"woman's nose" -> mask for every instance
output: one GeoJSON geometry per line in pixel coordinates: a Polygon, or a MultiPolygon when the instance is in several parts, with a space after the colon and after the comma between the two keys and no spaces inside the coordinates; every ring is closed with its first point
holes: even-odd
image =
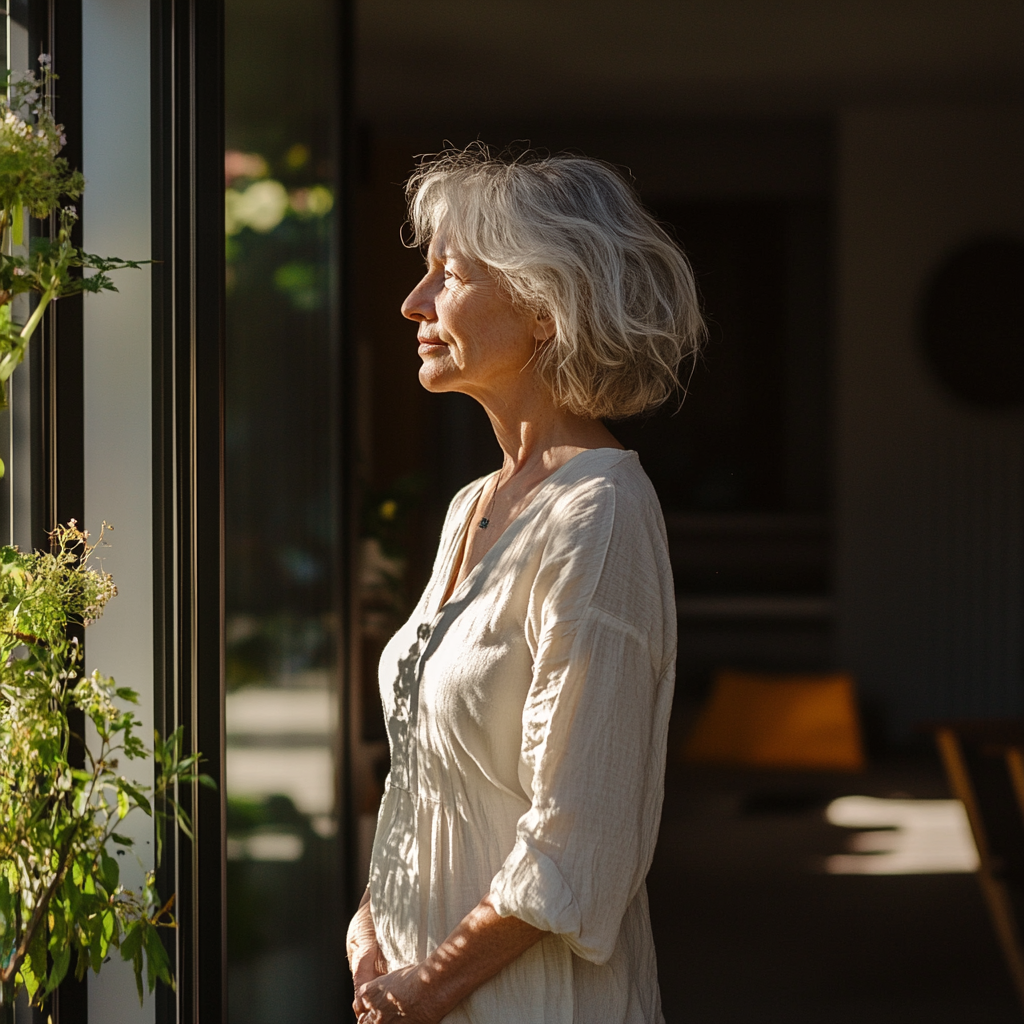
{"type": "Polygon", "coordinates": [[[419,322],[428,322],[436,318],[435,314],[433,293],[429,285],[429,279],[425,277],[413,290],[404,301],[401,308],[402,315],[411,320],[419,322]]]}

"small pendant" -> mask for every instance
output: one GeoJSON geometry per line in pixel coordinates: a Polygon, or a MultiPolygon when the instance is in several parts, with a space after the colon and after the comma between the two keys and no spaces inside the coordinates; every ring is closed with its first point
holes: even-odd
{"type": "Polygon", "coordinates": [[[489,525],[489,519],[486,517],[484,517],[479,521],[478,526],[481,529],[486,529],[489,525]]]}

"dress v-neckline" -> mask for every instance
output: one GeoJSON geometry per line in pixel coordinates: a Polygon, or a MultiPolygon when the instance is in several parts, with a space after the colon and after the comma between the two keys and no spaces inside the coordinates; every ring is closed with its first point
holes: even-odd
{"type": "Polygon", "coordinates": [[[594,452],[612,451],[625,455],[632,449],[601,447],[581,451],[561,465],[544,479],[529,502],[504,529],[495,542],[481,557],[460,583],[454,584],[453,576],[459,571],[478,503],[494,473],[489,474],[483,478],[473,498],[460,531],[456,549],[449,562],[443,594],[447,593],[447,597],[435,608],[434,617],[440,616],[456,597],[478,573],[481,567],[512,531],[537,504],[538,500],[550,483],[580,456],[594,452]]]}
{"type": "Polygon", "coordinates": [[[435,611],[435,616],[440,615],[457,593],[467,582],[486,557],[499,543],[512,524],[509,524],[495,543],[481,558],[460,583],[456,584],[455,579],[461,566],[477,506],[488,482],[495,474],[491,473],[484,477],[470,504],[465,518],[458,535],[457,546],[447,562],[448,568],[442,593],[442,601],[435,611]]]}

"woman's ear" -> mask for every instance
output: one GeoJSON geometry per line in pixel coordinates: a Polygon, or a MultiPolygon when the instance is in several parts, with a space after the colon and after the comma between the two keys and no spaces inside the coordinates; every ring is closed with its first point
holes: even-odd
{"type": "Polygon", "coordinates": [[[553,317],[545,311],[542,311],[537,314],[534,330],[534,336],[535,340],[538,344],[542,344],[552,340],[556,332],[556,325],[553,317]]]}

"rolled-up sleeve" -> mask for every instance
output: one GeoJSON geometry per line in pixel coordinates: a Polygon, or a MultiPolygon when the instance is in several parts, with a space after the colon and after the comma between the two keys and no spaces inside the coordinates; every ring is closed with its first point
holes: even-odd
{"type": "Polygon", "coordinates": [[[616,522],[615,509],[598,506],[578,510],[552,545],[538,578],[532,612],[536,651],[532,681],[523,712],[520,777],[532,804],[518,823],[516,844],[491,883],[491,898],[501,916],[515,916],[539,928],[561,935],[575,954],[596,963],[605,963],[614,951],[624,913],[643,884],[653,856],[661,812],[667,727],[674,681],[674,622],[666,624],[666,588],[672,586],[662,539],[643,535],[643,524],[616,522]]]}

